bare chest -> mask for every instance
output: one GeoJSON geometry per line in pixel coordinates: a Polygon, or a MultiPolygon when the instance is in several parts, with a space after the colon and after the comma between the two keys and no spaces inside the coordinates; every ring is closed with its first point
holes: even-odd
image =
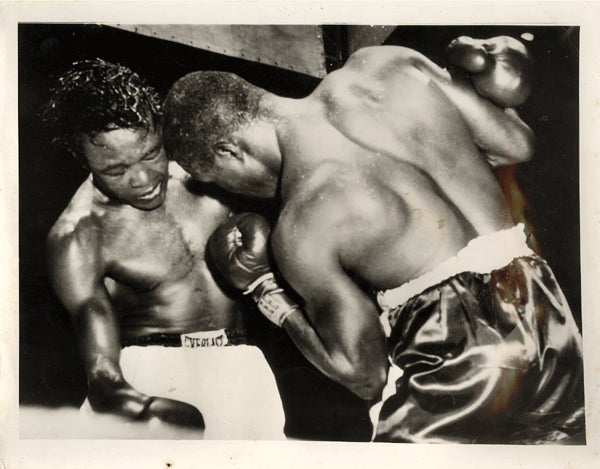
{"type": "Polygon", "coordinates": [[[112,222],[107,219],[103,243],[103,257],[108,268],[108,274],[115,280],[131,287],[143,289],[152,288],[165,283],[174,283],[184,279],[200,281],[206,274],[205,250],[208,239],[219,222],[225,219],[224,210],[202,199],[192,200],[180,197],[176,200],[167,200],[164,206],[152,211],[143,212],[137,211],[131,216],[126,216],[112,222]]]}

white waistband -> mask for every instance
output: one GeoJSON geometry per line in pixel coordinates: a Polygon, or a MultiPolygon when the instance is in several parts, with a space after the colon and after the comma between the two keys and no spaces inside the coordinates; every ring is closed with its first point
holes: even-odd
{"type": "Polygon", "coordinates": [[[514,258],[532,255],[533,251],[527,246],[523,223],[514,227],[474,238],[454,256],[445,261],[432,270],[394,289],[383,291],[377,293],[377,300],[380,307],[385,312],[406,302],[410,298],[435,285],[457,274],[464,272],[470,272],[484,274],[508,265],[514,258]]]}

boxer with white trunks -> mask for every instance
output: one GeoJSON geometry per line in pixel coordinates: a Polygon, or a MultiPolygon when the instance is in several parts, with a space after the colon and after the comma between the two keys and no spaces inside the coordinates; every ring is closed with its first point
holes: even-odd
{"type": "Polygon", "coordinates": [[[235,248],[211,249],[217,265],[235,287],[247,289],[267,316],[283,328],[305,356],[322,371],[364,399],[385,402],[373,409],[376,441],[448,441],[489,442],[553,441],[549,427],[559,432],[579,429],[583,415],[581,341],[569,309],[548,267],[517,242],[512,250],[514,224],[492,168],[529,160],[533,153],[533,133],[514,110],[532,91],[529,54],[521,42],[507,36],[483,40],[459,38],[447,49],[453,68],[444,70],[415,50],[390,45],[357,50],[342,68],[327,75],[308,97],[296,100],[277,96],[228,73],[194,72],[176,82],[165,99],[165,147],[167,154],[197,179],[246,196],[280,198],[280,213],[269,239],[272,258],[282,278],[268,276],[267,256],[255,253],[256,239],[237,226],[226,225],[232,239],[249,251],[242,256],[235,248]],[[471,258],[470,243],[483,244],[490,264],[479,272],[462,258],[471,258]],[[382,307],[373,292],[393,290],[414,281],[417,288],[386,305],[392,293],[381,295],[382,307]],[[383,307],[390,308],[387,314],[389,339],[379,318],[383,307]],[[286,296],[278,282],[297,297],[298,307],[286,296]],[[406,368],[400,378],[390,361],[406,368]],[[508,255],[494,260],[504,250],[508,255]]]}
{"type": "Polygon", "coordinates": [[[48,262],[50,278],[57,295],[72,317],[88,381],[88,404],[97,413],[119,415],[130,421],[159,421],[205,432],[205,438],[236,439],[283,439],[284,414],[275,379],[260,349],[246,344],[242,305],[217,283],[205,258],[206,242],[215,228],[232,214],[228,205],[201,190],[177,164],[167,162],[162,143],[160,102],[156,93],[128,68],[98,60],[77,63],[59,79],[43,117],[58,141],[92,172],[77,191],[48,234],[48,262]]]}
{"type": "MultiPolygon", "coordinates": [[[[233,331],[223,329],[214,331],[201,331],[183,334],[159,334],[123,341],[120,359],[120,364],[124,378],[132,387],[149,395],[173,399],[191,404],[201,410],[205,424],[204,439],[267,440],[282,439],[284,422],[281,402],[273,374],[259,348],[246,344],[246,331],[233,331]],[[157,370],[161,371],[157,380],[157,370]]],[[[81,409],[87,412],[91,409],[87,399],[81,409]]]]}

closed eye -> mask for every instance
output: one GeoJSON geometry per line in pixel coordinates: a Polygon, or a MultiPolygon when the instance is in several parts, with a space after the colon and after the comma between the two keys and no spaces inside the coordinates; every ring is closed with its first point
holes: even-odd
{"type": "Polygon", "coordinates": [[[148,152],[146,153],[142,159],[144,161],[150,161],[155,159],[158,158],[161,152],[162,148],[162,146],[157,146],[152,149],[148,152]]]}
{"type": "Polygon", "coordinates": [[[118,177],[124,175],[126,171],[126,168],[122,167],[118,167],[118,168],[111,169],[107,171],[103,171],[102,174],[109,177],[118,177]]]}
{"type": "Polygon", "coordinates": [[[124,170],[123,172],[107,174],[105,174],[105,176],[112,177],[117,178],[115,177],[120,177],[125,174],[124,170]]]}
{"type": "Polygon", "coordinates": [[[158,152],[150,154],[149,154],[143,157],[142,160],[145,161],[149,161],[153,160],[157,158],[159,154],[158,152]]]}

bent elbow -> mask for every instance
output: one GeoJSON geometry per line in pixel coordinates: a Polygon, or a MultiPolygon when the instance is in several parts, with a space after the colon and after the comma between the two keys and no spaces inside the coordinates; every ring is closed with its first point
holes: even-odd
{"type": "Polygon", "coordinates": [[[380,397],[387,380],[388,367],[372,363],[366,365],[351,367],[349,372],[345,373],[341,380],[343,384],[355,394],[365,400],[372,400],[380,397]]]}
{"type": "Polygon", "coordinates": [[[364,400],[378,400],[382,394],[385,384],[385,380],[381,380],[373,381],[375,380],[371,380],[358,383],[349,389],[359,397],[364,400]]]}
{"type": "Polygon", "coordinates": [[[518,148],[518,162],[522,163],[529,161],[533,158],[535,146],[535,137],[532,130],[528,127],[527,130],[523,133],[522,137],[519,141],[518,148]]]}
{"type": "MultiPolygon", "coordinates": [[[[512,147],[510,159],[512,163],[521,163],[526,162],[532,159],[534,153],[535,143],[535,136],[532,129],[529,126],[519,119],[517,126],[508,136],[508,141],[512,142],[512,147]]],[[[518,118],[518,116],[515,111],[514,115],[518,118]]]]}

